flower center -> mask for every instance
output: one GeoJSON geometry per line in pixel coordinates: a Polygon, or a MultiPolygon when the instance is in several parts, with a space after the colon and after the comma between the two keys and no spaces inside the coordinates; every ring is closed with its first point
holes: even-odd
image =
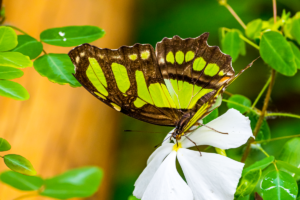
{"type": "Polygon", "coordinates": [[[177,152],[181,147],[182,149],[182,147],[181,143],[176,143],[178,144],[174,144],[173,148],[174,149],[172,150],[177,152]]]}

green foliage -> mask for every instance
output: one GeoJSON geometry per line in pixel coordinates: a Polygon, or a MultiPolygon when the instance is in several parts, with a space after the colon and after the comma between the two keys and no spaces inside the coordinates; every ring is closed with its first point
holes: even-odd
{"type": "MultiPolygon", "coordinates": [[[[264,119],[257,135],[255,139],[257,141],[267,140],[271,138],[271,132],[268,124],[266,120],[264,119]]],[[[251,112],[247,114],[251,122],[250,125],[251,125],[251,129],[254,131],[255,128],[259,119],[259,117],[256,113],[252,112],[251,112]]]]}
{"type": "Polygon", "coordinates": [[[105,33],[104,30],[94,26],[67,26],[69,27],[64,27],[48,29],[44,31],[40,34],[40,38],[42,42],[53,45],[67,47],[76,46],[85,43],[89,43],[94,41],[104,36],[105,33]]]}
{"type": "Polygon", "coordinates": [[[29,94],[25,88],[21,85],[18,83],[12,81],[4,80],[0,80],[0,95],[3,96],[11,98],[17,100],[26,100],[30,98],[29,94]]]}
{"type": "Polygon", "coordinates": [[[24,55],[18,52],[0,52],[0,66],[5,66],[19,68],[24,68],[32,66],[32,62],[29,58],[28,56],[24,56],[24,55]]]}
{"type": "Polygon", "coordinates": [[[280,73],[287,76],[292,76],[296,74],[297,68],[293,52],[289,44],[286,40],[280,33],[274,31],[270,31],[263,34],[261,39],[260,46],[260,54],[263,60],[268,64],[274,69],[280,73]]]}
{"type": "Polygon", "coordinates": [[[299,167],[300,165],[300,158],[299,154],[300,150],[300,138],[296,138],[289,140],[283,147],[278,157],[278,160],[280,160],[292,165],[292,166],[299,167]]]}
{"type": "Polygon", "coordinates": [[[26,175],[32,176],[36,174],[36,172],[33,167],[31,163],[25,158],[19,155],[15,154],[9,154],[4,156],[4,161],[7,167],[16,172],[26,175]]]}
{"type": "Polygon", "coordinates": [[[132,195],[128,197],[128,200],[139,200],[139,199],[132,195]]]}
{"type": "Polygon", "coordinates": [[[240,181],[239,185],[237,188],[235,195],[234,194],[235,198],[237,198],[244,197],[248,195],[253,191],[257,184],[260,179],[262,173],[261,169],[256,169],[258,170],[251,170],[246,173],[242,178],[240,181]]]}
{"type": "Polygon", "coordinates": [[[51,81],[56,83],[63,84],[69,83],[72,87],[77,87],[81,86],[79,82],[76,80],[72,74],[74,74],[74,67],[68,55],[64,54],[47,54],[40,57],[34,61],[34,67],[37,72],[42,76],[46,77],[51,81]]]}
{"type": "Polygon", "coordinates": [[[291,27],[290,32],[291,36],[298,42],[299,45],[300,43],[300,18],[294,18],[291,23],[291,27]]]}
{"type": "Polygon", "coordinates": [[[247,109],[251,107],[251,100],[246,97],[245,97],[241,95],[235,95],[231,96],[228,100],[230,101],[228,102],[227,103],[228,108],[233,108],[241,112],[242,113],[244,113],[250,109],[247,109]]]}
{"type": "Polygon", "coordinates": [[[2,138],[0,138],[0,152],[5,151],[7,151],[11,149],[11,146],[8,141],[2,138]]]}
{"type": "Polygon", "coordinates": [[[96,192],[100,184],[103,174],[99,168],[95,167],[85,167],[77,169],[68,171],[62,174],[49,179],[45,179],[44,190],[40,194],[44,196],[63,199],[77,197],[86,197],[90,196],[96,192]]]}
{"type": "Polygon", "coordinates": [[[213,120],[217,118],[219,114],[218,109],[213,110],[208,116],[207,116],[203,119],[203,123],[206,124],[213,120]]]}
{"type": "Polygon", "coordinates": [[[260,38],[261,30],[262,30],[263,22],[261,19],[257,19],[252,21],[247,24],[246,32],[246,36],[249,37],[249,38],[254,40],[255,39],[260,38]]]}
{"type": "Polygon", "coordinates": [[[286,162],[284,162],[279,160],[278,159],[276,163],[279,168],[283,168],[292,173],[298,176],[300,176],[300,169],[286,162]]]}
{"type": "Polygon", "coordinates": [[[26,191],[32,191],[40,189],[43,184],[43,179],[39,177],[35,176],[28,176],[12,171],[7,171],[0,174],[0,180],[4,183],[19,190],[26,191]]]}
{"type": "Polygon", "coordinates": [[[293,178],[292,176],[285,172],[281,171],[270,171],[264,178],[261,183],[261,195],[263,199],[282,200],[293,200],[296,198],[298,191],[297,183],[296,182],[293,178]]]}
{"type": "Polygon", "coordinates": [[[10,50],[15,47],[18,43],[17,38],[17,36],[12,28],[8,27],[1,26],[0,29],[0,51],[6,51],[10,50]]]}
{"type": "Polygon", "coordinates": [[[18,45],[11,51],[15,52],[19,52],[22,53],[22,54],[30,57],[30,59],[34,59],[39,56],[42,52],[43,51],[43,47],[42,43],[37,41],[37,40],[32,37],[28,35],[18,35],[18,45]]]}
{"type": "Polygon", "coordinates": [[[295,59],[295,63],[298,69],[300,69],[300,51],[298,47],[292,42],[289,42],[290,45],[295,56],[294,55],[295,59]]]}
{"type": "Polygon", "coordinates": [[[237,30],[234,30],[227,32],[224,37],[222,41],[222,49],[224,53],[230,55],[232,58],[232,62],[234,62],[238,57],[238,56],[241,52],[241,46],[243,46],[243,42],[240,37],[239,34],[240,34],[237,30]]]}
{"type": "Polygon", "coordinates": [[[258,170],[263,170],[273,162],[275,158],[272,156],[268,157],[267,157],[261,160],[256,162],[243,170],[242,175],[243,176],[249,172],[250,171],[256,170],[260,169],[258,170]]]}
{"type": "Polygon", "coordinates": [[[20,70],[15,68],[9,67],[4,67],[0,66],[0,79],[5,79],[9,80],[17,78],[22,77],[24,73],[20,70]]]}

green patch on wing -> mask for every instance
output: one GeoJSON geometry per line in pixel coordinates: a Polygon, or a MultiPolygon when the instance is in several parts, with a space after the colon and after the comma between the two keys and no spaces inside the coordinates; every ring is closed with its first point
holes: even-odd
{"type": "Polygon", "coordinates": [[[206,62],[202,57],[199,57],[195,59],[193,65],[193,70],[198,71],[199,71],[203,70],[204,66],[205,68],[206,62]]]}
{"type": "Polygon", "coordinates": [[[151,97],[147,87],[146,81],[144,77],[144,75],[142,71],[136,70],[135,76],[136,76],[137,87],[137,91],[138,97],[139,97],[145,101],[153,105],[154,104],[151,97]]]}
{"type": "Polygon", "coordinates": [[[195,55],[196,54],[192,51],[188,51],[185,56],[185,62],[189,62],[189,61],[193,60],[193,59],[195,55]]]}
{"type": "Polygon", "coordinates": [[[117,85],[119,89],[122,93],[126,93],[126,92],[130,87],[130,81],[125,66],[122,65],[117,63],[112,63],[111,68],[112,66],[112,69],[117,85]]]}
{"type": "Polygon", "coordinates": [[[183,63],[184,59],[184,53],[181,51],[177,51],[175,57],[177,63],[181,65],[183,63]]]}
{"type": "Polygon", "coordinates": [[[211,76],[211,77],[216,75],[218,73],[219,69],[220,69],[218,65],[214,63],[209,63],[205,69],[204,72],[205,75],[211,76]]]}
{"type": "Polygon", "coordinates": [[[162,107],[171,108],[169,107],[175,108],[175,105],[173,101],[171,103],[170,100],[172,100],[172,99],[168,92],[166,87],[165,86],[160,84],[161,83],[153,83],[155,84],[150,84],[149,89],[150,93],[156,107],[162,107]]]}
{"type": "Polygon", "coordinates": [[[166,61],[170,63],[174,64],[174,55],[172,51],[171,51],[167,54],[166,59],[166,61]]]}
{"type": "Polygon", "coordinates": [[[137,98],[134,102],[135,107],[140,108],[146,104],[147,104],[147,103],[139,98],[137,98]]]}

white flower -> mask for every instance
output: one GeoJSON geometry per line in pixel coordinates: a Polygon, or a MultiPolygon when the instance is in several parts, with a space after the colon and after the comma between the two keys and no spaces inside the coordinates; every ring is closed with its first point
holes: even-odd
{"type": "MultiPolygon", "coordinates": [[[[147,162],[147,166],[139,177],[135,184],[135,188],[133,194],[138,198],[144,200],[232,200],[244,166],[244,164],[233,160],[227,157],[218,154],[201,152],[201,157],[199,152],[187,149],[195,145],[183,136],[178,144],[164,142],[149,158],[147,162]],[[184,173],[187,183],[181,178],[176,169],[176,156],[184,173]]],[[[223,149],[236,148],[247,142],[248,138],[252,136],[252,132],[249,119],[236,110],[230,108],[226,113],[206,125],[217,130],[229,134],[221,134],[203,126],[197,129],[189,135],[190,139],[200,145],[209,145],[223,149]]]]}

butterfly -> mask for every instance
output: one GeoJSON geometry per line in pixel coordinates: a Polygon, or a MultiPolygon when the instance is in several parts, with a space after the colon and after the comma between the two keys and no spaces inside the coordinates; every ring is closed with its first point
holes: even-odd
{"type": "Polygon", "coordinates": [[[136,44],[132,46],[123,46],[116,50],[96,47],[89,44],[83,44],[72,49],[68,54],[75,67],[75,72],[74,76],[84,87],[88,91],[102,102],[118,111],[136,119],[157,125],[175,127],[172,137],[178,140],[190,130],[192,126],[197,125],[199,120],[206,116],[221,104],[222,95],[227,86],[245,70],[246,68],[236,75],[232,66],[232,59],[229,55],[223,54],[218,46],[209,46],[207,43],[209,33],[204,33],[198,37],[183,39],[178,36],[171,38],[165,38],[156,44],[155,50],[150,44],[136,44]]]}

